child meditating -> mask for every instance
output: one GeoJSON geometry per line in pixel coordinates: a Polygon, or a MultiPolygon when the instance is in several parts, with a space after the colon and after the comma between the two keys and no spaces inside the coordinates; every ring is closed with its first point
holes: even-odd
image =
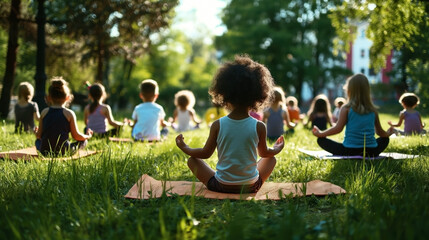
{"type": "Polygon", "coordinates": [[[257,110],[268,105],[273,91],[273,80],[267,68],[245,56],[236,56],[235,61],[225,63],[218,71],[212,83],[209,93],[215,102],[231,111],[228,115],[217,120],[211,125],[209,136],[203,148],[191,148],[185,143],[182,133],[176,137],[176,144],[183,152],[189,155],[188,166],[196,177],[212,191],[231,193],[257,192],[270,175],[276,163],[275,155],[279,153],[284,147],[283,137],[279,138],[272,148],[268,148],[266,142],[266,129],[264,123],[249,116],[249,110],[257,110]],[[202,160],[211,156],[217,147],[218,161],[215,171],[202,160]],[[258,162],[257,154],[261,157],[258,162]]]}
{"type": "Polygon", "coordinates": [[[28,82],[21,82],[18,88],[18,101],[14,108],[15,116],[15,133],[28,132],[35,132],[36,128],[35,127],[34,119],[39,120],[40,116],[38,106],[36,102],[31,101],[33,97],[34,93],[34,89],[32,85],[28,82]]]}
{"type": "Polygon", "coordinates": [[[398,134],[402,135],[425,134],[426,130],[423,129],[425,125],[421,119],[420,113],[414,109],[420,102],[419,98],[416,94],[412,93],[405,93],[400,96],[399,103],[405,108],[400,112],[399,116],[399,120],[397,123],[393,123],[389,120],[388,124],[393,127],[400,127],[404,121],[404,129],[403,131],[396,129],[393,130],[398,134]]]}
{"type": "Polygon", "coordinates": [[[274,87],[273,100],[270,106],[263,114],[263,120],[266,124],[267,128],[267,137],[269,141],[276,141],[279,137],[283,135],[284,131],[284,123],[286,123],[288,129],[292,129],[297,125],[290,121],[288,112],[285,103],[284,91],[279,87],[274,87]]]}
{"type": "Polygon", "coordinates": [[[331,106],[330,105],[328,98],[323,94],[319,94],[314,98],[312,102],[309,110],[307,114],[308,118],[307,122],[305,123],[306,127],[311,121],[311,125],[312,129],[315,125],[318,129],[323,130],[327,129],[327,125],[332,126],[331,106]]]}
{"type": "Polygon", "coordinates": [[[91,138],[92,134],[90,129],[86,135],[79,132],[77,125],[75,113],[71,110],[65,107],[66,105],[72,98],[68,84],[62,77],[56,77],[51,80],[49,90],[48,96],[46,97],[49,107],[44,109],[41,113],[38,130],[36,134],[37,139],[36,142],[36,148],[44,155],[63,155],[67,153],[73,154],[76,150],[84,148],[87,143],[87,139],[91,138]],[[77,142],[71,143],[69,141],[69,132],[77,142]]]}
{"type": "Polygon", "coordinates": [[[84,112],[84,121],[86,125],[85,132],[90,128],[93,132],[94,136],[104,137],[111,136],[115,136],[119,135],[120,128],[125,124],[121,122],[115,121],[112,115],[111,109],[109,105],[103,103],[106,97],[105,89],[103,85],[99,83],[95,83],[89,87],[89,96],[91,103],[85,107],[84,112]],[[108,129],[107,123],[108,123],[115,128],[109,130],[108,129]]]}
{"type": "Polygon", "coordinates": [[[313,134],[318,137],[317,142],[321,148],[335,155],[350,156],[357,155],[362,156],[375,157],[379,155],[388,145],[389,141],[389,137],[393,132],[393,127],[389,128],[386,133],[381,126],[377,110],[371,99],[370,88],[368,80],[366,76],[362,74],[356,74],[348,79],[344,88],[348,97],[348,103],[341,108],[338,122],[332,127],[322,132],[316,125],[312,130],[313,134]],[[346,127],[344,140],[343,143],[338,143],[325,137],[340,133],[344,127],[346,127]],[[375,140],[374,133],[381,136],[375,140]]]}
{"type": "Polygon", "coordinates": [[[297,98],[293,96],[290,96],[286,98],[286,103],[289,116],[291,122],[296,123],[298,123],[300,120],[301,122],[301,114],[300,109],[298,106],[298,102],[297,98]]]}
{"type": "Polygon", "coordinates": [[[195,102],[195,96],[191,91],[187,90],[181,90],[175,94],[175,99],[174,101],[176,108],[173,113],[174,122],[178,121],[177,122],[176,130],[179,132],[186,131],[198,128],[200,121],[197,120],[196,115],[194,108],[195,102]],[[195,123],[194,127],[191,125],[191,121],[195,123]]]}
{"type": "Polygon", "coordinates": [[[160,105],[155,102],[159,95],[159,89],[158,85],[156,81],[151,79],[145,79],[140,85],[140,93],[139,95],[143,102],[135,107],[131,117],[134,121],[132,132],[132,138],[137,141],[145,141],[152,142],[161,140],[161,135],[165,136],[169,131],[165,128],[163,129],[161,134],[160,126],[165,127],[169,125],[164,119],[165,115],[164,108],[160,105]]]}

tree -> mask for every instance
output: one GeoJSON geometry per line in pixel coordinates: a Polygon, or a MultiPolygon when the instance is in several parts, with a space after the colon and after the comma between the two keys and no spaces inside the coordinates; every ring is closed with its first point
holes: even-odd
{"type": "Polygon", "coordinates": [[[9,112],[9,108],[11,96],[12,88],[13,86],[16,68],[16,64],[18,45],[18,26],[21,4],[21,0],[12,0],[10,11],[9,20],[9,33],[7,53],[6,60],[6,67],[4,76],[3,81],[3,85],[2,92],[0,100],[0,118],[6,118],[9,112]]]}
{"type": "MultiPolygon", "coordinates": [[[[402,0],[373,0],[367,1],[352,0],[344,2],[333,10],[330,16],[340,40],[335,46],[339,49],[348,51],[348,43],[352,41],[356,35],[355,28],[355,23],[361,21],[367,21],[369,25],[366,35],[372,40],[373,44],[370,51],[371,64],[374,69],[379,70],[384,67],[386,61],[386,57],[391,53],[392,49],[401,50],[406,49],[414,53],[416,47],[413,42],[413,38],[420,36],[426,32],[427,36],[428,17],[428,3],[424,1],[402,0]],[[426,26],[426,31],[423,27],[426,26]]],[[[426,36],[426,42],[429,41],[426,36]]]]}
{"type": "Polygon", "coordinates": [[[256,60],[266,65],[271,72],[277,84],[290,89],[294,89],[295,94],[300,97],[304,81],[308,82],[315,93],[321,89],[327,81],[342,73],[337,70],[342,69],[339,63],[343,60],[338,56],[334,56],[332,52],[332,41],[335,36],[327,16],[329,8],[333,7],[335,1],[322,1],[316,0],[308,1],[292,0],[274,1],[264,0],[256,1],[232,0],[224,10],[222,19],[227,28],[227,32],[216,39],[216,44],[223,54],[223,58],[231,58],[234,54],[246,53],[256,60]]]}
{"type": "Polygon", "coordinates": [[[86,51],[82,56],[82,61],[96,60],[97,66],[95,81],[103,82],[108,88],[108,68],[109,60],[112,56],[121,55],[132,62],[149,48],[150,44],[150,35],[162,28],[168,26],[169,22],[173,15],[173,9],[177,4],[178,0],[146,1],[135,1],[131,0],[123,1],[108,1],[98,0],[94,1],[78,0],[72,1],[54,1],[50,2],[48,14],[48,18],[56,20],[52,22],[59,34],[65,34],[76,40],[85,42],[81,51],[86,51]]]}

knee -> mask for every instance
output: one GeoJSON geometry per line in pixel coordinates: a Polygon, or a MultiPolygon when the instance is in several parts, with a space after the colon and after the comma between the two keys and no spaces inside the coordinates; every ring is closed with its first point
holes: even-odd
{"type": "Polygon", "coordinates": [[[187,162],[188,167],[192,170],[196,166],[198,159],[193,157],[190,157],[187,162]]]}

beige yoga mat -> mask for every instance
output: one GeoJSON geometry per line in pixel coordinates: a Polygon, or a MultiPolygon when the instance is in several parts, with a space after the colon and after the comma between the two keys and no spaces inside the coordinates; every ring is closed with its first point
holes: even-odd
{"type": "Polygon", "coordinates": [[[331,183],[318,180],[311,181],[306,183],[283,183],[265,182],[257,193],[247,194],[235,194],[214,192],[207,189],[201,182],[181,181],[160,181],[153,178],[146,174],[144,174],[128,192],[125,196],[125,198],[136,199],[141,199],[158,198],[162,196],[164,192],[168,196],[181,195],[193,195],[206,198],[215,199],[234,199],[249,200],[253,199],[258,200],[279,200],[285,198],[290,195],[294,197],[299,196],[309,196],[313,195],[318,196],[323,196],[333,194],[343,194],[347,192],[344,189],[331,183]]]}
{"type": "Polygon", "coordinates": [[[30,160],[34,159],[49,160],[53,159],[60,160],[70,160],[82,158],[92,155],[96,154],[97,152],[98,151],[79,149],[74,155],[66,157],[47,157],[40,155],[39,154],[36,148],[37,147],[29,147],[31,148],[26,148],[17,150],[13,150],[4,152],[0,152],[0,158],[8,159],[13,160],[30,160]]]}
{"type": "MultiPolygon", "coordinates": [[[[363,159],[363,157],[361,156],[346,156],[334,155],[324,150],[309,150],[298,148],[300,152],[316,158],[323,159],[331,159],[335,160],[342,159],[363,159]]],[[[366,159],[374,160],[379,159],[383,159],[388,158],[397,160],[402,159],[411,159],[419,157],[419,155],[412,155],[400,153],[392,152],[385,152],[387,153],[382,153],[377,157],[366,157],[366,159]]]]}

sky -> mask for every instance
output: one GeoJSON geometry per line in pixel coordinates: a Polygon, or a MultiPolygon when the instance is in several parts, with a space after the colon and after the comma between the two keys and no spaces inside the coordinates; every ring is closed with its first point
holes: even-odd
{"type": "Polygon", "coordinates": [[[221,11],[227,4],[226,0],[180,0],[179,6],[176,9],[177,15],[175,23],[174,22],[173,27],[183,30],[187,35],[191,37],[196,36],[206,35],[206,31],[214,35],[221,35],[225,31],[225,27],[223,26],[219,15],[221,11]]]}

